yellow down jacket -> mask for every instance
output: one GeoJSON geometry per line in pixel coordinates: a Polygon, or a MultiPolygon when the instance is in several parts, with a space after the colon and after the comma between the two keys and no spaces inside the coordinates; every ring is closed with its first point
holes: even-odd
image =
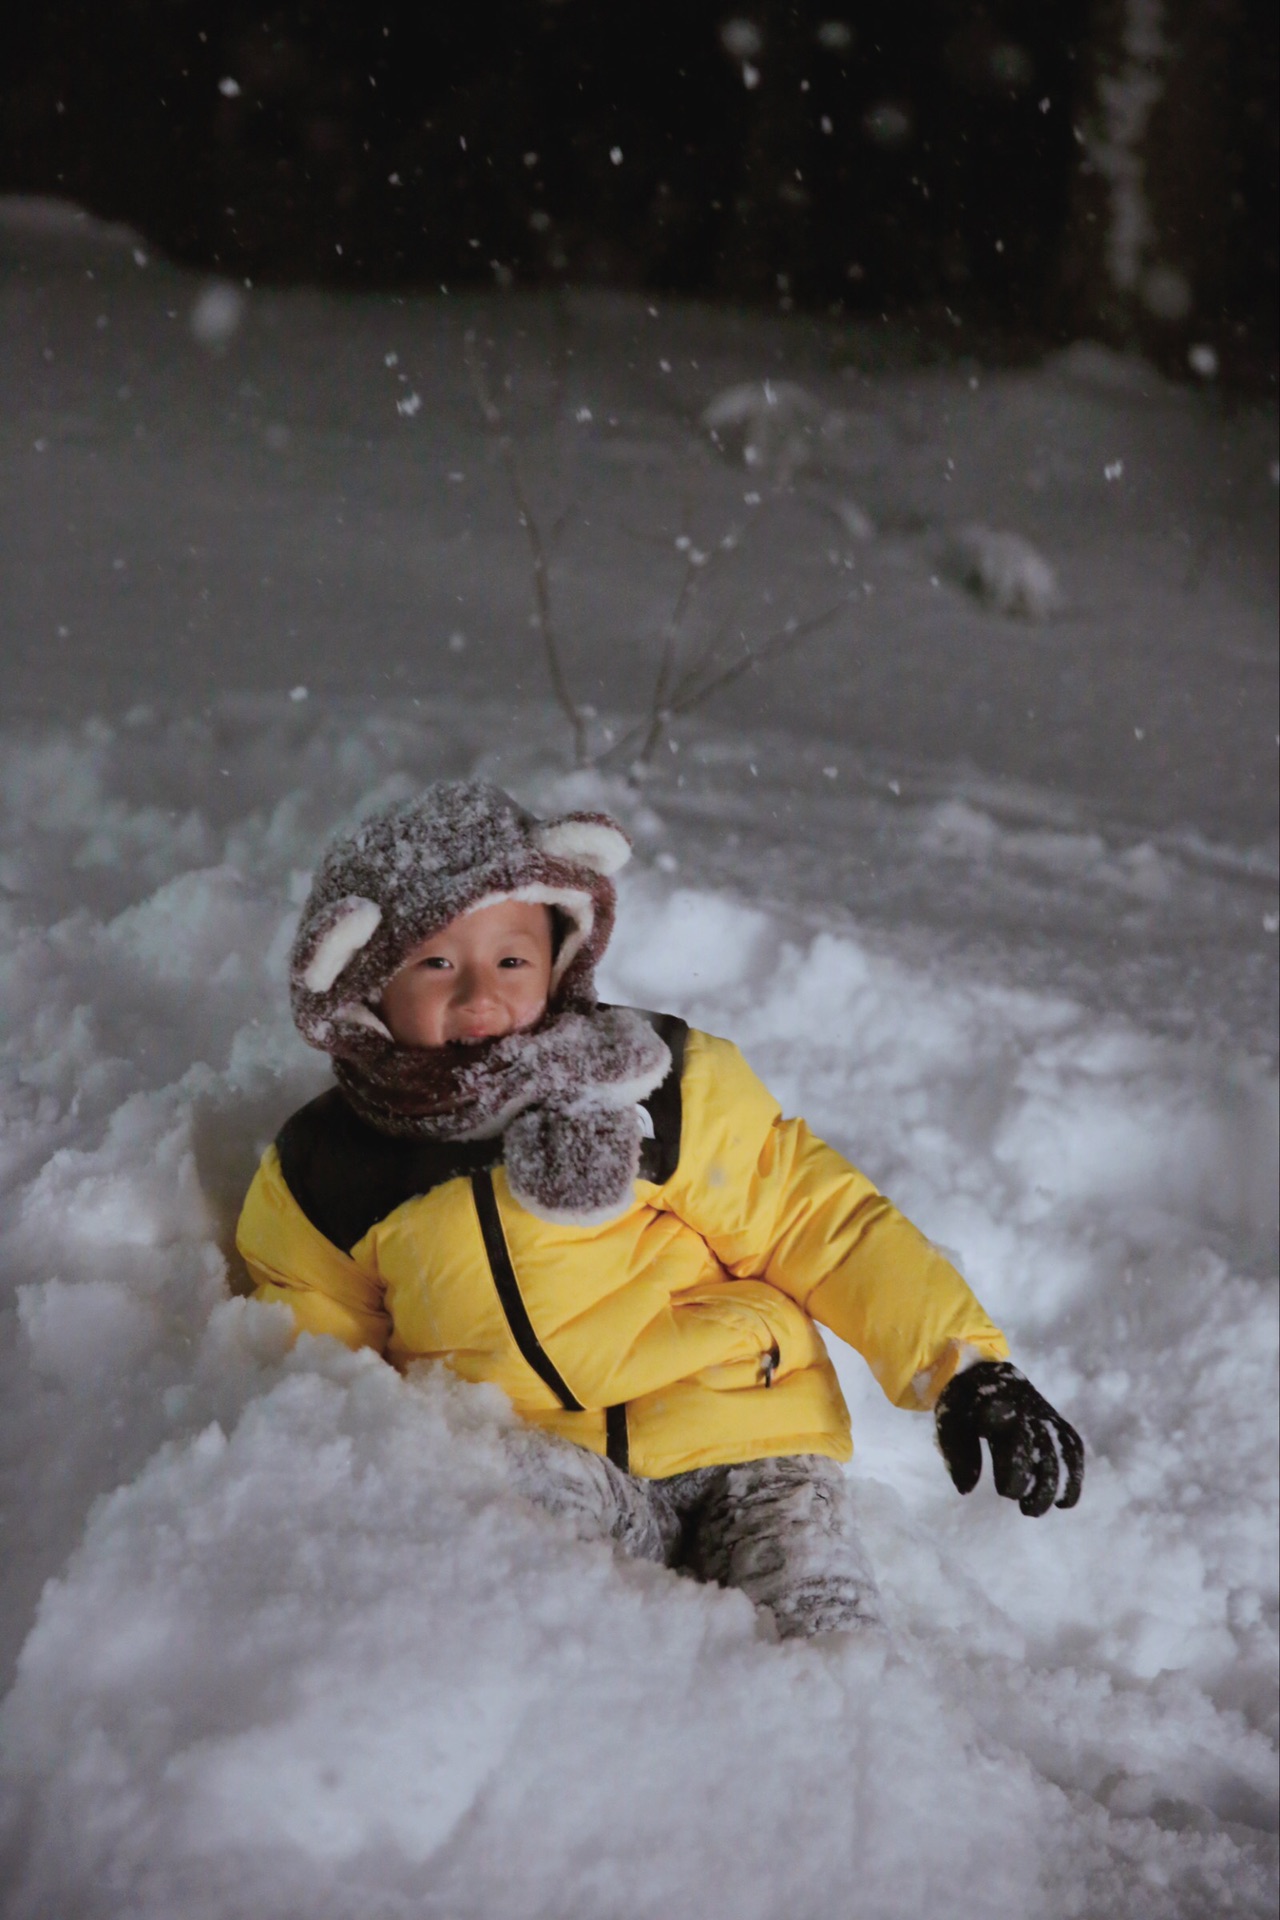
{"type": "Polygon", "coordinates": [[[652,1014],[674,1057],[671,1075],[644,1104],[647,1137],[632,1207],[603,1226],[551,1225],[522,1209],[507,1189],[497,1141],[452,1146],[390,1139],[364,1124],[334,1089],[293,1116],[264,1157],[245,1202],[237,1239],[261,1300],[287,1302],[300,1329],[373,1348],[401,1368],[420,1358],[441,1359],[466,1380],[497,1383],[520,1415],[649,1478],[770,1455],[810,1452],[846,1460],[851,1451],[848,1413],[818,1327],[828,1328],[863,1354],[889,1399],[906,1408],[930,1407],[966,1353],[1005,1358],[1008,1346],[958,1273],[861,1173],[780,1108],[732,1044],[652,1014]]]}

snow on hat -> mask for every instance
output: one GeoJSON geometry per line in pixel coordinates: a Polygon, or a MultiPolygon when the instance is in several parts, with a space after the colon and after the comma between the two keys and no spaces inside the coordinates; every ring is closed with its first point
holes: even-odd
{"type": "Polygon", "coordinates": [[[363,1053],[373,1037],[392,1039],[376,1010],[382,991],[415,948],[463,913],[506,899],[546,904],[563,915],[568,927],[557,947],[550,996],[556,1010],[590,1010],[595,1004],[593,972],[612,932],[617,898],[610,876],[630,858],[630,842],[619,825],[603,813],[573,812],[541,822],[496,785],[459,781],[434,783],[413,801],[382,810],[331,842],[316,873],[293,946],[290,973],[294,1022],[309,1043],[332,1054],[363,1053]]]}

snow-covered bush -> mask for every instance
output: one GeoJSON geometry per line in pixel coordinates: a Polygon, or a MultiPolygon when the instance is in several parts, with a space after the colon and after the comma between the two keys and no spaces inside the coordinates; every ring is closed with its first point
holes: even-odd
{"type": "Polygon", "coordinates": [[[1062,601],[1055,569],[1031,543],[1016,534],[973,524],[950,535],[945,552],[945,566],[953,578],[981,601],[1006,616],[1042,621],[1058,609],[1062,601]]]}
{"type": "Polygon", "coordinates": [[[721,392],[705,408],[700,420],[715,445],[733,457],[739,457],[747,468],[783,482],[812,462],[814,440],[822,425],[823,413],[817,401],[801,386],[793,382],[768,380],[738,384],[721,392]]]}

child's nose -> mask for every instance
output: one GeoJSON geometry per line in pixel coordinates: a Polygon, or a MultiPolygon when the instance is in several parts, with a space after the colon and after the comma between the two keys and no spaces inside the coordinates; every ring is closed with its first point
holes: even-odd
{"type": "Polygon", "coordinates": [[[456,1003],[459,1007],[477,1008],[488,1006],[494,997],[492,983],[484,970],[467,968],[458,974],[455,997],[456,1003]]]}

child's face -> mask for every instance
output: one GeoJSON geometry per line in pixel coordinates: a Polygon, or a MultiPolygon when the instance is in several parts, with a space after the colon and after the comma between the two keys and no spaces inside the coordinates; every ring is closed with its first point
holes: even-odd
{"type": "Polygon", "coordinates": [[[473,1043],[534,1025],[544,1010],[550,987],[553,956],[551,912],[541,905],[504,899],[460,916],[415,949],[384,990],[379,1011],[395,1040],[405,1045],[423,1047],[473,1043]]]}

